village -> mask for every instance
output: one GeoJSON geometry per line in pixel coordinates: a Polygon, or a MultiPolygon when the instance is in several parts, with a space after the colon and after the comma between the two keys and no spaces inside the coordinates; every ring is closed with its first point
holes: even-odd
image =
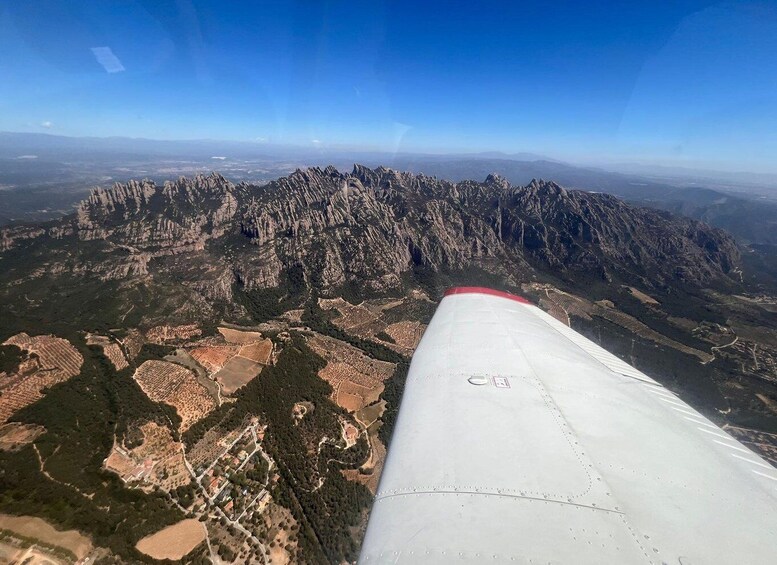
{"type": "Polygon", "coordinates": [[[260,428],[255,418],[224,450],[219,456],[206,466],[201,465],[190,470],[204,500],[216,507],[227,520],[235,526],[240,526],[240,520],[245,517],[250,517],[256,512],[261,512],[268,499],[268,493],[266,489],[274,463],[260,446],[264,435],[264,428],[260,428]]]}

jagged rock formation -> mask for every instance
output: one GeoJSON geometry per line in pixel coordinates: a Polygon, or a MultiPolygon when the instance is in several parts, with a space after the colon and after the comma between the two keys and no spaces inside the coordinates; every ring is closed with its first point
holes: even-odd
{"type": "Polygon", "coordinates": [[[418,269],[449,272],[475,267],[509,278],[537,271],[564,277],[582,276],[637,281],[645,286],[662,286],[678,282],[703,284],[725,278],[739,262],[737,247],[728,234],[695,221],[649,209],[634,208],[609,195],[566,190],[555,183],[535,180],[525,187],[514,187],[498,176],[490,175],[482,182],[467,181],[454,184],[431,177],[357,165],[346,175],[332,167],[301,170],[263,186],[235,185],[216,173],[157,185],[147,180],[118,184],[109,189],[96,189],[74,215],[46,229],[17,227],[0,233],[3,249],[10,249],[36,238],[53,237],[65,244],[70,239],[101,245],[87,264],[72,259],[58,269],[73,273],[95,273],[106,279],[173,274],[207,299],[230,301],[234,282],[248,288],[267,288],[281,284],[287,271],[301,268],[308,283],[326,291],[351,282],[377,291],[400,287],[404,276],[418,269]]]}

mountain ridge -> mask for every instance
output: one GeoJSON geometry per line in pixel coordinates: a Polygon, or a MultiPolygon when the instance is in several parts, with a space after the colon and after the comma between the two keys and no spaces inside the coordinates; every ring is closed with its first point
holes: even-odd
{"type": "Polygon", "coordinates": [[[647,287],[731,281],[741,257],[734,241],[727,233],[693,220],[650,209],[633,207],[610,195],[568,190],[551,181],[536,180],[517,188],[498,175],[490,175],[483,181],[450,182],[425,175],[355,165],[351,173],[342,173],[333,167],[300,169],[265,185],[234,184],[217,173],[180,178],[160,185],[148,180],[119,183],[108,189],[95,188],[74,214],[47,226],[16,226],[0,230],[0,250],[8,251],[36,238],[101,242],[104,278],[111,279],[133,273],[147,275],[150,261],[185,253],[206,254],[248,289],[278,287],[285,271],[301,265],[308,280],[317,279],[323,292],[357,282],[379,293],[401,288],[403,277],[418,268],[436,272],[467,269],[474,266],[514,281],[534,271],[549,271],[563,278],[582,274],[607,281],[622,277],[647,287]],[[136,268],[122,268],[121,263],[137,264],[136,268]]]}

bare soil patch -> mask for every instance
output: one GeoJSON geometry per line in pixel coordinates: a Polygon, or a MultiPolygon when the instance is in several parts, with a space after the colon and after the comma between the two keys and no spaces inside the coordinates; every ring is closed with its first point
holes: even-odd
{"type": "Polygon", "coordinates": [[[83,559],[92,549],[93,545],[89,538],[74,530],[57,530],[47,522],[37,517],[23,516],[15,516],[0,514],[0,529],[9,530],[25,537],[37,539],[46,544],[63,548],[71,552],[79,559],[83,559]]]}
{"type": "Polygon", "coordinates": [[[256,362],[266,365],[270,364],[273,350],[273,342],[269,339],[264,339],[264,340],[241,347],[238,355],[256,362]]]}
{"type": "Polygon", "coordinates": [[[45,431],[44,427],[37,425],[12,422],[6,424],[0,425],[0,451],[15,451],[32,442],[45,431]]]}
{"type": "Polygon", "coordinates": [[[265,512],[265,525],[268,531],[267,537],[269,541],[268,546],[270,551],[269,562],[275,564],[287,565],[295,562],[295,558],[297,550],[297,543],[290,540],[292,528],[296,530],[298,526],[289,510],[271,501],[265,512]]]}
{"type": "Polygon", "coordinates": [[[202,523],[195,519],[186,519],[163,529],[138,541],[135,549],[155,559],[164,560],[162,559],[180,560],[205,540],[206,533],[202,523]]]}
{"type": "Polygon", "coordinates": [[[261,332],[238,330],[225,327],[219,327],[218,331],[228,343],[240,345],[245,345],[259,341],[263,339],[261,332]]]}
{"type": "Polygon", "coordinates": [[[633,287],[626,287],[629,292],[636,298],[642,302],[646,304],[655,305],[659,305],[660,303],[652,297],[641,291],[633,287]]]}
{"type": "Polygon", "coordinates": [[[213,376],[222,385],[222,391],[226,394],[232,394],[240,388],[255,378],[262,371],[262,366],[254,361],[242,357],[236,356],[228,361],[224,367],[213,376]]]}

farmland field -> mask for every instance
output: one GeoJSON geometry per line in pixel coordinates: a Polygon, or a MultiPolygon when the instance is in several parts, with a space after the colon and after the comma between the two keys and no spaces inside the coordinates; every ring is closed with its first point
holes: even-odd
{"type": "Polygon", "coordinates": [[[5,341],[3,345],[15,345],[30,355],[28,359],[21,363],[15,373],[8,375],[1,373],[0,386],[0,424],[5,422],[18,410],[33,403],[42,398],[45,389],[79,374],[84,358],[67,340],[50,335],[30,336],[25,333],[19,333],[5,341]]]}
{"type": "Polygon", "coordinates": [[[228,343],[240,345],[247,345],[262,340],[263,336],[260,332],[239,330],[225,327],[219,327],[218,331],[228,343]]]}
{"type": "Polygon", "coordinates": [[[193,372],[179,365],[164,361],[150,360],[143,363],[136,371],[134,377],[148,397],[155,402],[163,402],[174,407],[181,418],[181,431],[187,430],[192,424],[206,415],[216,407],[216,403],[203,386],[199,384],[193,372]]]}
{"type": "Polygon", "coordinates": [[[74,554],[77,558],[82,559],[93,549],[91,540],[75,530],[60,531],[56,529],[40,518],[27,516],[12,516],[0,513],[0,529],[8,530],[25,537],[39,540],[47,545],[64,548],[74,554]]]}
{"type": "Polygon", "coordinates": [[[240,388],[248,383],[260,373],[262,366],[251,360],[238,356],[229,360],[223,368],[214,375],[214,378],[222,385],[224,394],[232,394],[240,388]]]}
{"type": "Polygon", "coordinates": [[[155,559],[161,559],[180,560],[205,540],[205,528],[197,519],[186,519],[163,529],[138,541],[136,548],[141,552],[155,559]]]}

